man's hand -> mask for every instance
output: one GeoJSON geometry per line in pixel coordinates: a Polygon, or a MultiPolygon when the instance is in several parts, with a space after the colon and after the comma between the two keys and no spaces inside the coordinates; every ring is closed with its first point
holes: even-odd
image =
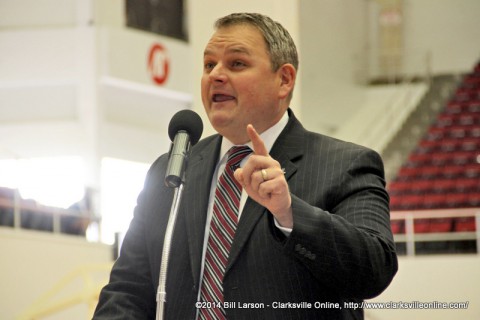
{"type": "Polygon", "coordinates": [[[239,168],[235,171],[234,176],[242,185],[250,197],[257,202],[268,209],[275,217],[277,221],[282,227],[289,228],[293,228],[293,218],[291,204],[291,197],[289,191],[287,182],[284,176],[284,173],[278,161],[270,157],[263,141],[250,123],[247,127],[247,133],[253,145],[254,154],[248,159],[243,168],[239,168]]]}

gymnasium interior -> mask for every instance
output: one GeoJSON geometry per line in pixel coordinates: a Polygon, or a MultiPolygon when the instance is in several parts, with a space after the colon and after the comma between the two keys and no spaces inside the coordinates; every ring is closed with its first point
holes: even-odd
{"type": "Polygon", "coordinates": [[[217,18],[232,12],[256,12],[267,14],[288,28],[299,49],[300,67],[291,108],[307,129],[372,148],[383,157],[390,201],[392,229],[399,258],[399,270],[390,286],[365,309],[365,320],[480,319],[480,1],[476,0],[201,0],[0,0],[0,311],[0,319],[90,320],[101,288],[105,285],[131,218],[149,166],[171,147],[167,124],[175,113],[186,108],[197,112],[204,122],[203,138],[215,133],[204,113],[200,95],[203,51],[217,18]]]}

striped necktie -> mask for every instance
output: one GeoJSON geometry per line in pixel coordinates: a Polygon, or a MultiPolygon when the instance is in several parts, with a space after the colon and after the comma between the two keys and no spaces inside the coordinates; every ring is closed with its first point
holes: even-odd
{"type": "Polygon", "coordinates": [[[234,146],[228,152],[228,158],[224,172],[218,181],[215,195],[213,211],[207,247],[201,293],[201,301],[206,302],[213,302],[213,308],[201,308],[199,315],[199,319],[225,319],[225,312],[223,308],[223,278],[228,259],[231,246],[237,226],[241,191],[240,183],[234,178],[233,173],[239,165],[243,158],[253,151],[247,146],[234,146]]]}

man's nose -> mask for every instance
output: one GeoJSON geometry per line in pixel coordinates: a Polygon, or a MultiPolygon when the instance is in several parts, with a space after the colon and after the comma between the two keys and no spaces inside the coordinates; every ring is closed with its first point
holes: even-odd
{"type": "Polygon", "coordinates": [[[217,63],[214,68],[213,68],[209,74],[209,77],[212,82],[225,82],[227,79],[226,71],[224,65],[221,63],[217,63]]]}

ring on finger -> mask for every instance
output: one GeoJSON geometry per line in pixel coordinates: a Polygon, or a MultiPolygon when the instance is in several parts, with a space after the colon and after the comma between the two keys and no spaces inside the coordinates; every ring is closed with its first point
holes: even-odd
{"type": "Polygon", "coordinates": [[[261,173],[263,180],[264,181],[268,180],[268,175],[266,169],[262,169],[261,172],[261,173]]]}

